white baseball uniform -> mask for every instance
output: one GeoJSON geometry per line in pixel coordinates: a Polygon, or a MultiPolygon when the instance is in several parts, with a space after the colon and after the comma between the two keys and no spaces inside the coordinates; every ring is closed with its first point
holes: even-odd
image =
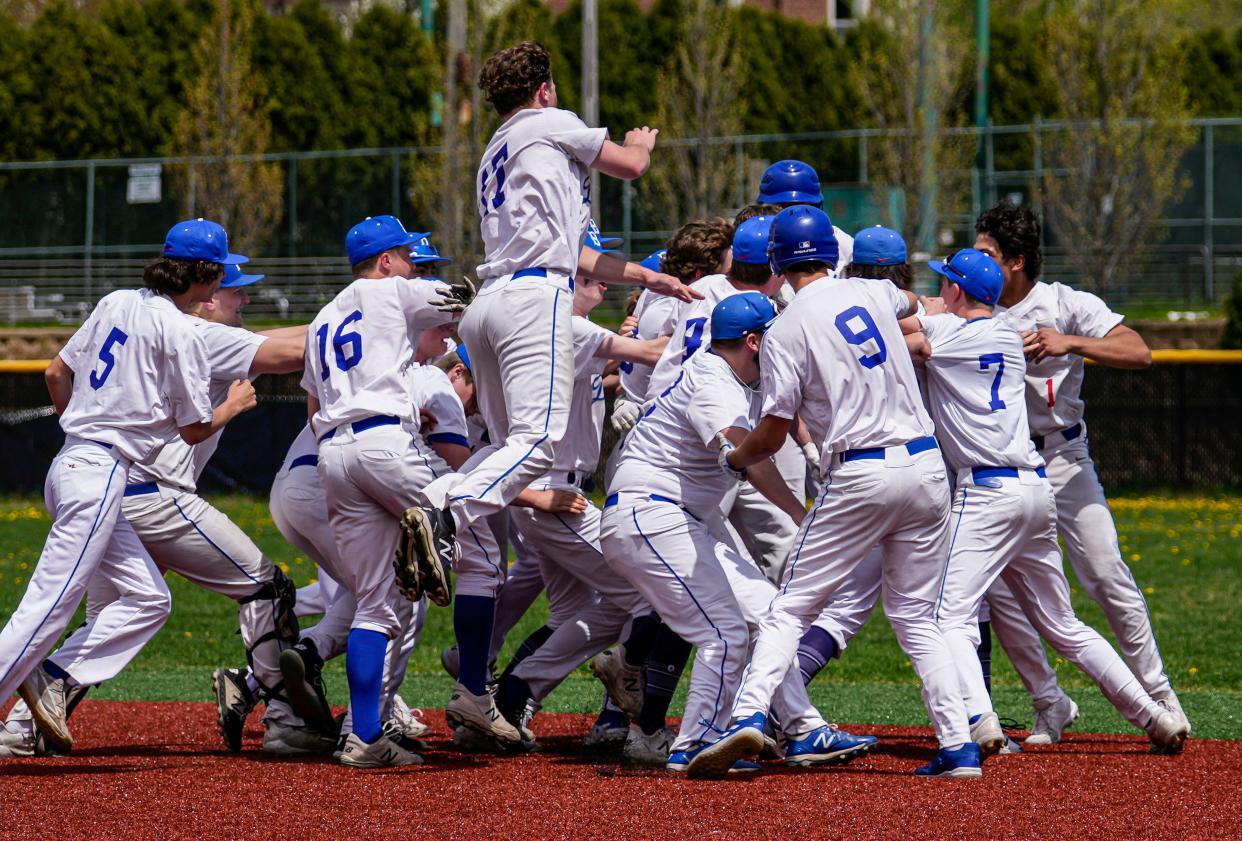
{"type": "Polygon", "coordinates": [[[798,413],[820,444],[826,486],[796,537],[782,587],[760,625],[759,637],[734,708],[735,718],[767,711],[774,690],[793,664],[800,637],[876,543],[884,546],[883,603],[898,640],[923,683],[923,697],[942,747],[956,747],[970,738],[952,656],[933,614],[944,562],[949,499],[945,470],[897,320],[909,309],[908,298],[890,284],[828,276],[804,285],[764,337],[760,365],[763,381],[763,414],[791,420],[798,413]]]}
{"type": "MultiPolygon", "coordinates": [[[[672,750],[684,750],[709,739],[713,727],[724,728],[752,640],[751,629],[776,591],[728,537],[720,508],[721,499],[732,492],[735,481],[721,472],[716,461],[716,434],[732,427],[751,429],[756,409],[756,394],[740,382],[723,357],[703,352],[688,360],[675,383],[651,405],[629,436],[611,484],[601,527],[601,544],[607,564],[630,582],[674,632],[697,647],[682,724],[672,750]]],[[[779,679],[778,714],[787,734],[798,735],[824,724],[807,698],[798,671],[788,669],[779,679]]]]}
{"type": "Polygon", "coordinates": [[[573,390],[572,281],[590,214],[589,169],[606,141],[606,129],[588,127],[571,112],[549,108],[521,110],[500,125],[487,147],[478,173],[479,205],[486,261],[477,268],[482,284],[458,331],[470,354],[478,404],[493,443],[479,450],[463,472],[442,478],[426,489],[424,496],[429,505],[450,509],[460,535],[478,519],[500,510],[534,480],[552,468],[555,448],[565,433],[573,390]]]}
{"type": "MultiPolygon", "coordinates": [[[[634,587],[603,561],[599,539],[601,511],[590,503],[582,514],[548,513],[525,507],[512,507],[509,514],[540,567],[551,605],[557,607],[568,598],[581,606],[568,621],[559,622],[551,636],[516,667],[513,674],[527,683],[535,700],[541,700],[581,663],[625,635],[625,628],[633,618],[651,611],[634,587]]],[[[565,490],[579,492],[582,480],[593,473],[599,461],[605,409],[602,376],[607,360],[595,356],[602,342],[613,334],[584,317],[574,316],[575,384],[567,433],[557,449],[553,470],[530,485],[532,490],[565,490]]]]}
{"type": "MultiPolygon", "coordinates": [[[[1084,359],[1071,353],[1028,366],[1026,377],[1026,400],[1031,432],[1043,457],[1056,500],[1057,526],[1069,559],[1089,596],[1103,608],[1125,661],[1148,693],[1159,699],[1171,689],[1143,595],[1119,551],[1116,528],[1089,452],[1080,391],[1084,374],[1084,359]]],[[[1123,316],[1113,312],[1097,296],[1059,284],[1038,282],[1023,300],[1011,308],[996,307],[996,316],[1021,332],[1047,326],[1069,335],[1101,338],[1122,322],[1123,316]]],[[[993,615],[993,627],[1035,701],[1054,701],[1060,694],[1042,648],[1029,623],[1007,621],[1016,615],[1002,603],[993,615]]],[[[995,609],[1004,599],[1003,591],[990,600],[995,609]]]]}
{"type": "Polygon", "coordinates": [[[1021,338],[1011,326],[988,317],[966,321],[952,314],[920,317],[932,354],[926,366],[931,410],[947,462],[958,475],[951,519],[949,552],[936,617],[955,658],[967,713],[974,716],[993,709],[976,653],[979,644],[978,615],[984,595],[997,576],[1005,579],[1028,617],[1055,649],[1090,675],[1125,718],[1142,728],[1160,711],[1106,640],[1074,616],[1056,537],[1054,497],[1039,455],[1030,441],[1024,396],[1026,367],[1021,338]]]}
{"type": "MultiPolygon", "coordinates": [[[[672,336],[678,325],[681,300],[656,294],[644,289],[640,294],[633,313],[639,319],[632,337],[642,340],[650,340],[666,336],[672,336]]],[[[626,395],[635,402],[644,402],[649,391],[650,379],[655,366],[623,361],[620,366],[620,384],[626,395]]]]}
{"type": "MultiPolygon", "coordinates": [[[[58,355],[74,374],[70,402],[59,420],[67,440],[52,464],[45,485],[45,500],[54,523],[21,601],[0,633],[0,698],[7,698],[35,667],[64,630],[93,577],[102,570],[121,587],[133,582],[135,589],[155,594],[160,575],[120,510],[126,473],[132,463],[149,461],[164,443],[178,436],[179,427],[212,420],[213,411],[208,392],[209,366],[202,336],[167,297],[148,290],[119,290],[104,297],[58,355]]],[[[131,639],[127,627],[133,606],[118,599],[90,617],[82,633],[87,640],[96,635],[109,637],[112,654],[106,667],[116,673],[135,655],[146,638],[131,639]]],[[[143,607],[152,612],[167,611],[167,590],[143,607]]]]}

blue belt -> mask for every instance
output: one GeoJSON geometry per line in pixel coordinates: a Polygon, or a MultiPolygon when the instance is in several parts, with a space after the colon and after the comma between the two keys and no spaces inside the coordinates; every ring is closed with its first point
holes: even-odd
{"type": "Polygon", "coordinates": [[[302,466],[317,466],[318,462],[318,456],[313,454],[303,455],[296,458],[289,464],[289,469],[291,469],[302,466]]]}
{"type": "Polygon", "coordinates": [[[113,449],[113,445],[109,443],[101,441],[90,439],[82,439],[91,443],[102,447],[110,450],[113,449]]]}
{"type": "MultiPolygon", "coordinates": [[[[1020,472],[1017,468],[1009,467],[976,467],[971,470],[973,482],[980,483],[985,480],[995,478],[1018,478],[1020,472]]],[[[1046,472],[1044,467],[1035,468],[1035,474],[1041,478],[1046,478],[1046,472]]]]}
{"type": "MultiPolygon", "coordinates": [[[[376,415],[357,421],[351,423],[350,427],[354,433],[359,433],[376,427],[390,425],[399,425],[401,422],[400,418],[393,416],[376,415]]],[[[330,438],[335,434],[336,427],[323,435],[318,440],[321,442],[330,438]]]]}
{"type": "MultiPolygon", "coordinates": [[[[654,494],[650,494],[648,498],[652,501],[670,503],[680,507],[681,503],[677,500],[654,494]]],[[[604,507],[606,508],[618,505],[619,493],[613,493],[606,498],[604,507]]]]}
{"type": "MultiPolygon", "coordinates": [[[[1082,434],[1082,424],[1079,422],[1058,432],[1065,441],[1070,441],[1075,439],[1082,434]]],[[[1046,436],[1039,435],[1035,435],[1030,438],[1038,450],[1042,450],[1045,448],[1046,436]]]]}
{"type": "MultiPolygon", "coordinates": [[[[884,459],[886,447],[855,449],[843,451],[840,456],[840,462],[847,462],[862,459],[884,459]]],[[[934,436],[927,436],[908,443],[904,445],[909,455],[914,455],[939,447],[934,436]]]]}
{"type": "MultiPolygon", "coordinates": [[[[544,268],[535,267],[520,270],[512,274],[510,279],[515,280],[527,277],[539,277],[546,278],[548,273],[544,268]]],[[[570,290],[573,291],[575,287],[574,279],[571,275],[568,280],[570,290]]]]}
{"type": "Polygon", "coordinates": [[[129,485],[125,488],[124,497],[128,497],[149,494],[158,492],[158,486],[154,483],[141,483],[129,485]]]}

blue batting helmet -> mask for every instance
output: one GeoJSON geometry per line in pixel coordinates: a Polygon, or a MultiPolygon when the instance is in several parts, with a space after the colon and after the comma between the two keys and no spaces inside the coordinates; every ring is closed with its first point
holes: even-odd
{"type": "Polygon", "coordinates": [[[786,205],[795,204],[805,204],[819,207],[823,206],[823,196],[817,172],[808,164],[795,160],[781,160],[769,166],[762,177],[757,202],[786,205]]]}
{"type": "Polygon", "coordinates": [[[782,273],[788,266],[808,261],[818,261],[835,266],[839,258],[839,250],[832,222],[825,212],[817,208],[804,205],[795,205],[782,210],[772,221],[768,252],[770,263],[774,273],[782,273]]]}

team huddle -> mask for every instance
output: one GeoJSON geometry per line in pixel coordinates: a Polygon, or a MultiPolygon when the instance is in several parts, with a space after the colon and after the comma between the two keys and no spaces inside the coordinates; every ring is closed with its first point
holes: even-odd
{"type": "Polygon", "coordinates": [[[67,439],[49,471],[44,495],[54,523],[24,597],[0,633],[0,699],[21,694],[0,731],[0,758],[67,753],[73,747],[67,719],[88,689],[116,676],[161,628],[171,609],[164,571],[236,600],[247,666],[214,671],[219,730],[230,751],[240,750],[247,716],[262,701],[266,753],[324,756],[356,768],[417,765],[429,727],[399,693],[429,608],[451,606],[456,645],[440,656],[455,683],[444,709],[456,749],[510,755],[537,749],[533,722],[545,697],[585,662],[604,686],[603,708],[583,743],[620,752],[621,762],[709,778],[760,770],[764,759],[799,767],[845,763],[871,752],[878,739],[843,731],[811,703],[806,685],[849,645],[879,601],[918,677],[939,750],[917,776],[980,777],[985,758],[1022,749],[1002,728],[989,694],[992,632],[1013,663],[1035,707],[1029,744],[1057,743],[1079,714],[1047,661],[1043,641],[1088,674],[1120,713],[1149,737],[1154,753],[1180,752],[1191,728],[1165,672],[1144,600],[1118,550],[1117,534],[1090,456],[1080,394],[1086,358],[1114,367],[1147,367],[1149,349],[1097,296],[1041,281],[1040,225],[1031,210],[1004,202],[978,217],[975,243],[929,265],[941,280],[939,297],[914,296],[906,244],[895,230],[870,226],[851,236],[830,222],[814,168],[792,159],[768,167],[755,202],[728,219],[691,220],[642,263],[618,258],[591,218],[590,170],[634,180],[649,168],[657,131],[634,128],[620,145],[559,107],[547,51],[528,41],[487,60],[478,83],[502,120],[480,164],[475,188],[485,253],[476,286],[438,279],[450,259],[393,216],[367,217],[345,235],[354,279],[307,325],[254,332],[242,326],[247,287],[264,276],[244,274],[221,225],[200,218],[175,224],[139,289],[106,295],[50,365],[45,378],[67,439]],[[319,565],[319,582],[301,590],[232,521],[197,494],[197,482],[229,420],[255,406],[254,376],[299,371],[308,401],[307,423],[290,447],[271,489],[271,518],[287,541],[319,565]],[[1085,590],[1104,610],[1121,652],[1073,614],[1058,536],[1085,590]],[[611,283],[636,287],[626,322],[615,332],[589,320],[611,283]],[[542,592],[548,616],[502,667],[497,658],[512,630],[542,592]],[[345,655],[349,712],[335,717],[321,677],[324,661],[345,655]],[[674,730],[669,705],[693,653],[684,713],[674,730]],[[52,650],[85,595],[86,622],[52,650]],[[601,507],[589,495],[601,457],[607,456],[601,507]],[[601,453],[605,422],[620,435],[612,451],[601,453]]]}

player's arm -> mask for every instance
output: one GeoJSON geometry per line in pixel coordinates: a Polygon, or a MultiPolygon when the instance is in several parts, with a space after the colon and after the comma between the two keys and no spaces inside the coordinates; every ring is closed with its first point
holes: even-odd
{"type": "Polygon", "coordinates": [[[1141,369],[1149,367],[1152,363],[1151,351],[1141,336],[1131,328],[1118,324],[1102,337],[1096,338],[1063,334],[1051,327],[1042,327],[1036,330],[1023,332],[1024,351],[1030,362],[1037,363],[1049,357],[1058,357],[1073,353],[1106,366],[1127,369],[1141,369]]]}
{"type": "Polygon", "coordinates": [[[444,440],[429,441],[428,442],[434,451],[455,471],[460,471],[463,464],[467,461],[471,454],[469,447],[461,444],[444,440]]]}
{"type": "Polygon", "coordinates": [[[530,508],[548,513],[557,513],[580,514],[586,510],[587,506],[586,500],[582,495],[572,491],[561,489],[535,490],[528,487],[518,495],[512,504],[518,507],[530,508]]]}
{"type": "Polygon", "coordinates": [[[610,334],[602,339],[594,354],[596,358],[653,366],[658,362],[669,340],[668,336],[647,340],[642,340],[626,336],[610,334]]]}
{"type": "Polygon", "coordinates": [[[644,126],[627,131],[624,145],[619,145],[609,140],[605,139],[599,153],[591,167],[603,173],[622,180],[633,180],[644,174],[650,165],[651,155],[659,130],[644,126]]]}
{"type": "Polygon", "coordinates": [[[274,328],[255,332],[259,335],[275,339],[292,337],[296,337],[300,340],[304,340],[309,325],[295,325],[293,326],[274,328]]]}
{"type": "Polygon", "coordinates": [[[192,446],[202,442],[221,429],[236,416],[255,407],[257,402],[254,386],[247,380],[235,380],[231,385],[223,402],[214,409],[211,421],[199,422],[179,427],[179,432],[183,440],[192,446]]]}
{"type": "Polygon", "coordinates": [[[314,418],[320,409],[320,402],[316,395],[308,394],[307,401],[307,410],[308,422],[314,433],[314,418]]]}
{"type": "Polygon", "coordinates": [[[63,414],[68,405],[72,393],[73,377],[73,371],[58,354],[51,362],[45,372],[45,382],[54,407],[57,414],[63,414]]]}
{"type": "Polygon", "coordinates": [[[740,443],[735,444],[735,448],[727,456],[728,463],[735,470],[748,470],[751,466],[767,460],[780,450],[792,426],[792,419],[770,415],[765,415],[756,427],[748,433],[740,443]]]}
{"type": "Polygon", "coordinates": [[[265,331],[259,334],[269,337],[258,348],[250,367],[249,373],[251,378],[264,374],[278,374],[298,371],[304,368],[307,325],[302,325],[297,327],[283,328],[273,331],[265,331]]]}
{"type": "Polygon", "coordinates": [[[924,333],[920,331],[919,332],[907,333],[904,336],[906,346],[911,355],[912,359],[916,361],[925,361],[930,358],[932,354],[930,343],[924,333]]]}
{"type": "Polygon", "coordinates": [[[612,255],[604,254],[588,248],[582,248],[579,255],[577,271],[578,275],[600,282],[615,284],[642,286],[655,293],[672,297],[685,301],[702,299],[702,295],[684,284],[676,277],[647,269],[636,263],[628,262],[612,255]]]}
{"type": "MultiPolygon", "coordinates": [[[[746,468],[746,479],[766,498],[791,517],[799,526],[805,515],[805,503],[798,500],[790,491],[787,485],[772,461],[768,458],[760,460],[746,468]]],[[[730,427],[720,433],[735,447],[741,446],[749,436],[747,430],[739,427],[730,427]]]]}

